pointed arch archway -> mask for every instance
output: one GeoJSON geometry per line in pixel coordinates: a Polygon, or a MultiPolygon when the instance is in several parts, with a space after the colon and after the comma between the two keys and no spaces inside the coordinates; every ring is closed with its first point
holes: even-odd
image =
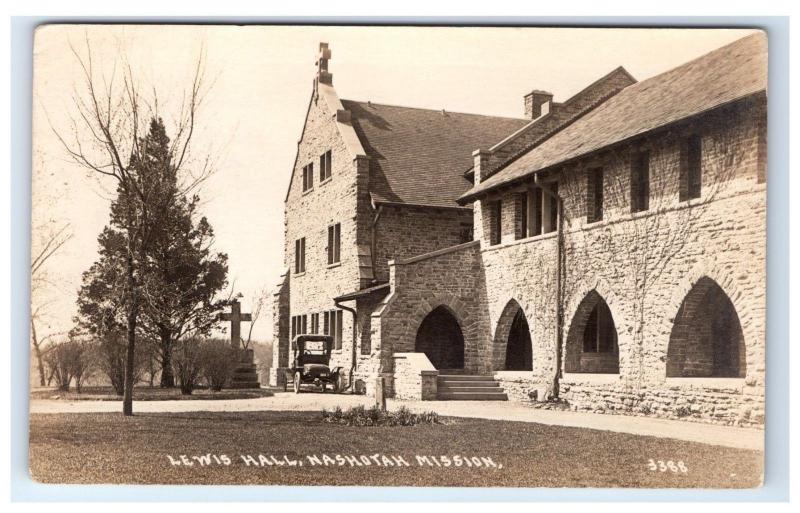
{"type": "Polygon", "coordinates": [[[704,275],[694,285],[686,295],[675,318],[671,332],[667,352],[666,377],[728,377],[743,378],[746,374],[745,340],[738,314],[730,298],[717,282],[704,275]]]}
{"type": "Polygon", "coordinates": [[[611,310],[605,300],[596,290],[591,290],[580,302],[572,318],[566,340],[564,370],[569,373],[586,373],[619,374],[619,349],[617,329],[611,310]]]}
{"type": "Polygon", "coordinates": [[[439,305],[428,313],[420,324],[416,334],[415,345],[415,352],[423,352],[435,368],[439,370],[444,369],[464,369],[464,336],[458,320],[454,312],[445,305],[439,305]]]}
{"type": "Polygon", "coordinates": [[[529,371],[533,369],[533,354],[531,333],[527,318],[522,307],[515,299],[510,299],[504,308],[499,318],[495,332],[493,358],[493,369],[497,371],[529,371]]]}

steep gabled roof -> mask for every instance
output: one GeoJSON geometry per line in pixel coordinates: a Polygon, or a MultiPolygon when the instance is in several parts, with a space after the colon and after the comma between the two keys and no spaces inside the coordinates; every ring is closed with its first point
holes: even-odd
{"type": "Polygon", "coordinates": [[[662,127],[766,90],[767,84],[767,41],[765,33],[761,32],[741,39],[664,73],[629,86],[554,136],[509,164],[462,196],[458,203],[465,204],[474,200],[482,194],[547,168],[553,167],[662,127]]]}
{"type": "Polygon", "coordinates": [[[440,207],[458,207],[456,200],[471,187],[472,183],[463,176],[464,170],[471,166],[473,150],[492,146],[526,124],[530,120],[469,114],[342,100],[343,107],[350,111],[352,124],[370,160],[370,192],[375,203],[400,203],[440,207]]]}

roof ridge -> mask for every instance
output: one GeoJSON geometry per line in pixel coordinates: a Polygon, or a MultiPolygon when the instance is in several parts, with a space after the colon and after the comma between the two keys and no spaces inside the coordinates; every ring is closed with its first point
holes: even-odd
{"type": "Polygon", "coordinates": [[[341,99],[342,102],[350,102],[365,105],[377,105],[387,107],[425,111],[435,113],[439,113],[443,110],[448,114],[455,114],[459,115],[483,117],[497,119],[502,119],[520,121],[527,121],[527,118],[521,117],[502,116],[486,114],[474,113],[457,111],[453,111],[445,109],[436,109],[393,104],[378,102],[354,100],[350,99],[341,99]]]}

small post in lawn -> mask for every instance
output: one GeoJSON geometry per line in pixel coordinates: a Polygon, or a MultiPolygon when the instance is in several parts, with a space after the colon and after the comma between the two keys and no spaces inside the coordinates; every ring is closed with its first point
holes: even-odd
{"type": "Polygon", "coordinates": [[[376,390],[375,394],[376,402],[376,406],[382,411],[386,411],[386,405],[385,390],[384,386],[385,382],[383,377],[378,377],[376,380],[376,390]]]}

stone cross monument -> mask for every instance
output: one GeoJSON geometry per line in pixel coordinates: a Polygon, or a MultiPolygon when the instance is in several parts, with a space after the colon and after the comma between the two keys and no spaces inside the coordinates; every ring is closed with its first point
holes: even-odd
{"type": "Polygon", "coordinates": [[[254,352],[251,348],[241,352],[241,322],[252,322],[252,315],[249,313],[241,313],[241,303],[235,298],[231,304],[231,309],[230,313],[224,313],[220,315],[221,320],[230,322],[230,327],[231,344],[233,348],[239,350],[240,354],[238,364],[228,385],[228,388],[260,388],[260,384],[258,378],[257,367],[254,361],[254,352]]]}
{"type": "Polygon", "coordinates": [[[229,321],[231,326],[230,331],[231,343],[232,347],[239,349],[241,346],[241,322],[252,322],[252,317],[250,313],[241,313],[241,303],[236,299],[234,299],[231,304],[231,312],[221,314],[221,319],[224,321],[229,321]]]}

